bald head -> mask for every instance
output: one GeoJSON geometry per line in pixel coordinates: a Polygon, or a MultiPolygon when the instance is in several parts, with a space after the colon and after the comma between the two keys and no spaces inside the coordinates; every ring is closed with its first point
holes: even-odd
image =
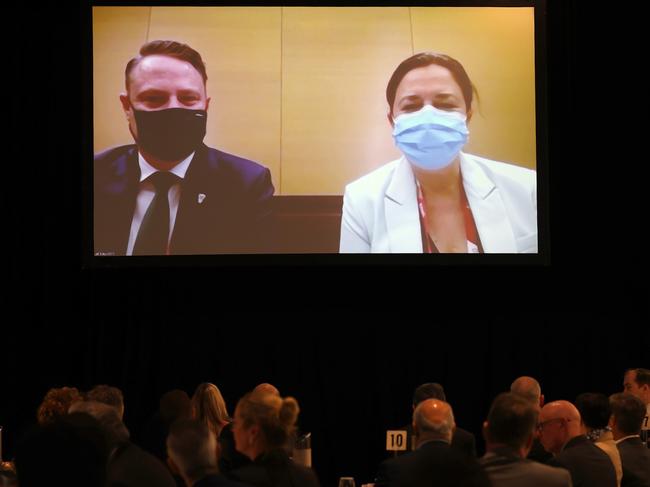
{"type": "Polygon", "coordinates": [[[272,394],[278,396],[280,396],[279,390],[276,387],[269,383],[261,383],[254,388],[253,391],[254,394],[272,394]]]}
{"type": "Polygon", "coordinates": [[[539,418],[540,429],[539,427],[540,440],[546,450],[552,453],[558,453],[570,439],[582,435],[581,428],[581,418],[579,412],[575,406],[570,402],[561,400],[549,403],[542,408],[539,418]]]}
{"type": "Polygon", "coordinates": [[[541,388],[539,382],[534,378],[527,376],[521,376],[512,383],[510,388],[511,392],[520,396],[532,403],[543,406],[543,397],[541,394],[541,388]]]}
{"type": "Polygon", "coordinates": [[[413,417],[413,426],[414,432],[417,437],[418,446],[427,441],[436,440],[441,440],[450,443],[455,426],[455,423],[452,409],[450,405],[443,401],[435,399],[428,399],[419,403],[414,412],[413,417]]]}

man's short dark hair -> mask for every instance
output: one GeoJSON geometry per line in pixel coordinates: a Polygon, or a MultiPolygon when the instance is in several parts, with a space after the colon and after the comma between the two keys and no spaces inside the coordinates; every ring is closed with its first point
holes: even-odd
{"type": "Polygon", "coordinates": [[[644,419],[646,414],[646,407],[642,400],[632,394],[626,393],[618,393],[610,396],[610,403],[612,414],[616,421],[618,429],[625,435],[632,435],[639,434],[644,419]]]}
{"type": "Polygon", "coordinates": [[[442,386],[438,383],[424,383],[417,387],[414,392],[413,399],[413,405],[416,406],[421,402],[427,399],[437,399],[446,402],[446,398],[444,390],[442,386]]]}
{"type": "Polygon", "coordinates": [[[179,419],[172,424],[169,430],[167,441],[167,446],[171,457],[187,478],[198,479],[216,467],[216,458],[213,453],[207,447],[210,441],[212,434],[206,424],[200,421],[192,419],[179,419]]]}
{"type": "Polygon", "coordinates": [[[107,442],[110,449],[128,441],[130,437],[130,433],[120,418],[116,408],[107,404],[94,401],[82,401],[76,403],[71,407],[71,411],[85,413],[91,416],[97,420],[105,433],[107,442]]]}
{"type": "Polygon", "coordinates": [[[159,404],[159,410],[161,418],[165,424],[169,425],[178,419],[185,418],[189,418],[191,414],[191,400],[186,392],[178,389],[177,389],[166,392],[161,398],[159,404]]]}
{"type": "Polygon", "coordinates": [[[643,368],[633,368],[628,370],[625,372],[633,371],[636,373],[635,382],[640,386],[646,385],[650,386],[650,370],[643,368]]]}
{"type": "Polygon", "coordinates": [[[533,433],[538,417],[538,408],[533,404],[521,396],[510,392],[506,392],[498,395],[493,402],[490,409],[487,420],[488,424],[488,432],[489,441],[493,443],[506,445],[516,449],[521,448],[533,433]]]}
{"type": "Polygon", "coordinates": [[[611,414],[611,410],[609,400],[606,395],[599,393],[584,393],[579,395],[576,399],[575,405],[580,413],[582,420],[587,427],[594,429],[601,429],[606,427],[609,421],[611,414]]]}
{"type": "Polygon", "coordinates": [[[116,387],[102,384],[104,385],[97,385],[86,393],[86,400],[106,404],[115,408],[121,411],[124,407],[123,395],[120,389],[116,387]]]}
{"type": "Polygon", "coordinates": [[[25,487],[48,485],[65,485],[71,487],[104,487],[106,478],[106,464],[108,457],[108,448],[101,427],[95,419],[84,413],[71,413],[45,425],[40,425],[29,431],[18,445],[15,462],[19,485],[25,487]]]}
{"type": "Polygon", "coordinates": [[[129,77],[131,72],[139,63],[144,57],[152,55],[163,55],[188,62],[197,70],[203,79],[204,85],[207,81],[207,74],[205,65],[199,53],[188,45],[170,40],[155,40],[147,43],[142,46],[139,51],[139,55],[131,59],[127,64],[125,71],[125,86],[128,93],[129,87],[129,77]]]}

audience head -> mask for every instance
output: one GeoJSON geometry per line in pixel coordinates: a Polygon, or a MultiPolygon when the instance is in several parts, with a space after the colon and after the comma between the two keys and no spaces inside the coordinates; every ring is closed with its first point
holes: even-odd
{"type": "Polygon", "coordinates": [[[167,439],[167,446],[168,460],[172,471],[178,471],[188,485],[192,485],[208,474],[216,472],[217,458],[217,440],[205,423],[192,419],[179,419],[171,425],[167,439]]]}
{"type": "Polygon", "coordinates": [[[123,443],[128,441],[130,436],[129,432],[119,416],[118,412],[116,408],[107,404],[93,401],[81,401],[71,405],[69,413],[85,413],[96,419],[106,436],[107,444],[111,450],[123,443]]]}
{"type": "Polygon", "coordinates": [[[441,401],[446,401],[445,393],[443,387],[438,383],[424,383],[417,387],[414,392],[413,397],[413,408],[415,409],[419,403],[427,399],[437,399],[441,401]]]}
{"type": "Polygon", "coordinates": [[[510,387],[510,391],[521,396],[530,402],[537,405],[541,408],[544,404],[544,397],[541,393],[541,386],[537,380],[528,376],[522,376],[514,380],[510,387]]]}
{"type": "Polygon", "coordinates": [[[607,427],[611,413],[611,410],[608,397],[600,393],[584,393],[577,396],[575,405],[580,414],[582,422],[587,432],[595,429],[603,429],[607,427]]]}
{"type": "Polygon", "coordinates": [[[291,436],[295,430],[295,426],[299,412],[298,402],[292,397],[283,398],[274,394],[263,394],[251,392],[242,397],[237,404],[233,425],[233,432],[236,450],[254,460],[260,454],[268,451],[285,448],[291,436]]]}
{"type": "Polygon", "coordinates": [[[573,438],[581,435],[581,421],[579,412],[574,405],[567,401],[560,400],[546,404],[542,409],[539,417],[538,430],[540,440],[542,444],[547,451],[555,454],[559,453],[566,443],[573,438]]]}
{"type": "Polygon", "coordinates": [[[448,403],[437,399],[425,399],[418,404],[413,413],[413,430],[416,437],[418,446],[428,441],[436,440],[451,443],[452,436],[455,429],[455,423],[452,408],[448,403]]]}
{"type": "Polygon", "coordinates": [[[646,407],[640,398],[632,394],[626,393],[618,393],[610,396],[611,417],[609,425],[612,429],[614,439],[617,440],[627,436],[638,435],[640,432],[642,424],[646,414],[646,407]]]}
{"type": "Polygon", "coordinates": [[[23,487],[41,487],[47,485],[64,485],[68,487],[104,487],[106,479],[106,465],[108,457],[108,450],[103,431],[95,419],[85,413],[75,413],[62,416],[52,421],[37,426],[27,433],[17,447],[15,462],[19,485],[23,487]]]}
{"type": "Polygon", "coordinates": [[[273,385],[269,383],[262,383],[260,384],[259,384],[254,388],[252,392],[258,394],[272,394],[280,397],[280,393],[278,389],[273,385]]]}
{"type": "Polygon", "coordinates": [[[218,438],[222,428],[230,421],[225,402],[221,393],[216,385],[209,383],[202,383],[197,387],[191,400],[192,412],[192,418],[204,422],[213,434],[218,438]]]}
{"type": "Polygon", "coordinates": [[[513,393],[502,393],[496,397],[491,406],[487,420],[484,424],[484,431],[487,443],[487,449],[491,450],[504,446],[513,450],[523,458],[527,456],[532,444],[538,417],[539,409],[535,403],[521,395],[513,393]]]}
{"type": "Polygon", "coordinates": [[[53,422],[54,420],[67,414],[69,407],[75,402],[83,399],[78,389],[73,387],[62,387],[60,388],[53,388],[48,391],[45,396],[37,411],[37,420],[39,424],[44,425],[53,422]]]}
{"type": "Polygon", "coordinates": [[[167,392],[161,397],[159,404],[159,410],[161,419],[166,425],[170,425],[175,421],[179,419],[189,419],[191,416],[192,407],[190,398],[186,392],[182,390],[175,389],[167,392]]]}
{"type": "Polygon", "coordinates": [[[632,394],[641,399],[646,406],[650,404],[650,370],[642,368],[635,368],[633,369],[628,369],[625,374],[624,379],[624,392],[632,394]]]}
{"type": "Polygon", "coordinates": [[[86,400],[102,403],[115,408],[118,413],[120,419],[123,419],[124,413],[124,403],[122,391],[115,387],[107,385],[97,385],[86,393],[86,400]]]}

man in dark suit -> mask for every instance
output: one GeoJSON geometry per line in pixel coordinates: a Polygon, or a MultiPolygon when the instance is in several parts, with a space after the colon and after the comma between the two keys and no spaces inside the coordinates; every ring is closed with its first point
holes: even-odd
{"type": "Polygon", "coordinates": [[[205,424],[199,421],[190,419],[180,419],[171,426],[167,440],[168,462],[173,471],[179,473],[188,487],[244,487],[244,484],[230,480],[218,473],[217,462],[217,440],[205,424]]]}
{"type": "MultiPolygon", "coordinates": [[[[521,376],[514,380],[510,387],[511,392],[520,396],[534,405],[541,409],[544,405],[544,395],[542,394],[541,387],[538,381],[532,377],[526,376],[521,376]]],[[[528,454],[527,458],[541,463],[547,463],[552,460],[553,455],[545,450],[536,434],[531,448],[528,454]]]]}
{"type": "Polygon", "coordinates": [[[610,402],[612,413],[610,420],[610,426],[620,454],[623,470],[622,487],[650,487],[650,451],[642,442],[640,436],[641,429],[646,413],[646,407],[642,400],[632,394],[624,393],[611,395],[610,402]]]}
{"type": "Polygon", "coordinates": [[[127,145],[107,150],[95,156],[94,173],[94,255],[145,255],[247,253],[263,250],[271,199],[274,190],[268,169],[254,162],[203,145],[210,99],[206,91],[207,74],[200,54],[189,46],[173,41],[152,41],[141,47],[140,54],[127,63],[125,74],[126,92],[119,97],[136,145],[127,145]]]}
{"type": "MultiPolygon", "coordinates": [[[[452,436],[451,447],[469,457],[477,458],[476,447],[476,443],[474,435],[468,431],[456,426],[452,436]]],[[[446,401],[446,396],[443,387],[437,383],[424,383],[417,387],[414,392],[412,406],[413,412],[422,401],[428,399],[437,399],[441,401],[446,401]]],[[[414,433],[411,423],[401,429],[407,432],[407,443],[405,452],[397,452],[398,455],[414,450],[416,445],[416,440],[414,437],[414,433]]]]}
{"type": "Polygon", "coordinates": [[[461,485],[465,487],[490,486],[489,480],[476,460],[467,456],[450,446],[455,425],[451,406],[445,402],[435,399],[426,399],[418,404],[413,415],[413,429],[416,439],[416,449],[404,455],[386,460],[380,465],[376,481],[377,487],[439,487],[461,485]]]}
{"type": "Polygon", "coordinates": [[[487,420],[484,424],[484,434],[486,439],[487,453],[480,461],[488,475],[493,487],[515,487],[527,485],[538,487],[572,487],[571,475],[567,470],[548,466],[525,458],[532,446],[538,415],[538,408],[520,395],[509,393],[502,393],[494,401],[489,412],[487,420]]]}
{"type": "Polygon", "coordinates": [[[650,370],[642,368],[635,368],[626,370],[624,377],[624,392],[632,394],[640,399],[644,404],[646,408],[646,413],[641,428],[640,436],[643,443],[650,449],[650,370]]]}
{"type": "Polygon", "coordinates": [[[70,412],[82,412],[94,417],[100,424],[105,434],[110,453],[107,465],[107,487],[175,487],[176,483],[168,470],[162,462],[130,441],[130,433],[119,417],[119,413],[113,406],[93,401],[80,401],[73,404],[70,408],[70,412]]]}
{"type": "Polygon", "coordinates": [[[538,428],[540,440],[545,449],[555,455],[554,460],[548,464],[566,468],[571,474],[574,487],[617,487],[615,468],[608,455],[587,438],[582,432],[581,419],[578,411],[573,404],[567,401],[557,401],[545,405],[542,409],[540,414],[538,428]]]}

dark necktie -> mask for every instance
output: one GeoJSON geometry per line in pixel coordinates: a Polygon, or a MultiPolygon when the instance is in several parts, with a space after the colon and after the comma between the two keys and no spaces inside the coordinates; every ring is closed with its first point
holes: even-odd
{"type": "Polygon", "coordinates": [[[156,172],[147,179],[155,186],[155,195],[144,216],[133,249],[133,255],[166,255],[169,235],[170,213],[168,196],[169,190],[172,185],[180,181],[180,178],[173,174],[168,172],[156,172]]]}

